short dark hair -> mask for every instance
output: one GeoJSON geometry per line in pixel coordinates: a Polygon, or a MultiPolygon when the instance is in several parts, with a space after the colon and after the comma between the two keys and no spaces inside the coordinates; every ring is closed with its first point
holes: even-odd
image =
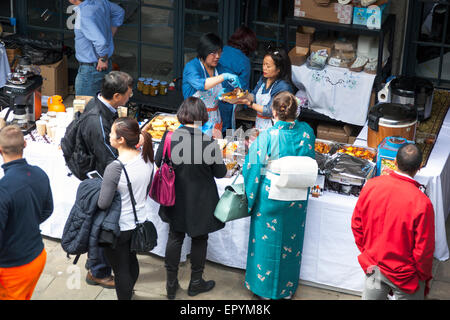
{"type": "Polygon", "coordinates": [[[414,174],[420,169],[422,161],[422,152],[415,144],[411,143],[406,143],[400,147],[398,151],[396,156],[397,164],[399,170],[406,173],[410,175],[414,174]]]}
{"type": "Polygon", "coordinates": [[[230,46],[240,50],[247,56],[248,56],[257,49],[257,44],[258,44],[256,35],[253,30],[246,26],[242,26],[237,29],[229,39],[227,43],[230,46]]]}
{"type": "Polygon", "coordinates": [[[20,128],[16,125],[8,125],[0,130],[0,146],[4,154],[11,155],[21,155],[25,146],[24,136],[20,128]]]}
{"type": "Polygon", "coordinates": [[[177,117],[180,123],[184,125],[187,124],[194,124],[194,122],[201,122],[203,126],[208,120],[208,115],[205,104],[200,98],[194,97],[189,97],[184,100],[179,109],[177,113],[177,117]]]}
{"type": "Polygon", "coordinates": [[[294,95],[287,91],[284,91],[277,94],[273,99],[272,105],[272,109],[276,111],[278,116],[278,120],[284,121],[294,119],[296,119],[297,106],[297,102],[294,95]]]}
{"type": "Polygon", "coordinates": [[[222,49],[223,49],[223,43],[220,37],[213,33],[205,33],[199,40],[199,42],[197,46],[197,55],[199,59],[205,60],[208,55],[214,52],[216,52],[222,49]]]}
{"type": "Polygon", "coordinates": [[[273,59],[275,65],[280,71],[278,75],[277,79],[281,79],[293,86],[292,81],[292,73],[291,69],[292,69],[291,61],[288,55],[284,49],[280,47],[276,48],[269,46],[268,47],[264,56],[264,57],[269,56],[273,59]]]}
{"type": "Polygon", "coordinates": [[[133,87],[133,78],[128,74],[124,72],[120,71],[112,71],[105,75],[102,84],[101,93],[102,97],[108,100],[112,99],[115,93],[124,94],[128,91],[128,89],[133,87]]]}

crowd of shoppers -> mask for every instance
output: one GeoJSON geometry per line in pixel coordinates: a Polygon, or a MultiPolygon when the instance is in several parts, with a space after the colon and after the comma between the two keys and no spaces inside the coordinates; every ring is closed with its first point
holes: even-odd
{"type": "MultiPolygon", "coordinates": [[[[256,49],[256,38],[250,29],[241,26],[224,47],[220,38],[211,33],[201,36],[197,50],[198,56],[185,66],[183,81],[184,100],[176,114],[181,126],[168,136],[165,132],[154,156],[151,136],[132,117],[117,118],[117,108],[126,104],[132,94],[133,78],[124,72],[112,71],[103,76],[100,90],[86,107],[78,141],[88,147],[95,168],[103,178],[97,205],[100,210],[109,209],[117,191],[120,195],[121,207],[119,222],[120,234],[112,246],[98,249],[103,261],[88,261],[87,283],[115,289],[119,300],[130,300],[139,277],[139,265],[136,253],[130,250],[131,237],[136,225],[133,206],[141,223],[149,218],[148,196],[154,171],[167,161],[171,162],[175,176],[175,205],[159,207],[159,218],[170,226],[165,250],[166,290],[168,299],[174,299],[179,288],[178,273],[182,247],[186,236],[192,239],[190,256],[191,272],[187,294],[192,297],[215,288],[215,280],[204,280],[204,274],[209,234],[226,226],[213,215],[219,199],[216,180],[226,176],[227,170],[216,138],[222,135],[222,122],[218,99],[228,81],[228,91],[236,87],[249,88],[248,56],[256,49]],[[170,160],[163,151],[166,141],[170,147],[170,160]],[[240,69],[231,63],[235,59],[243,62],[240,69]],[[126,173],[131,183],[131,196],[126,173]]],[[[249,97],[240,102],[257,111],[256,127],[261,131],[248,150],[242,172],[251,220],[249,232],[247,263],[244,285],[260,299],[291,299],[298,287],[309,192],[290,200],[279,200],[273,193],[277,173],[273,172],[274,164],[283,159],[292,158],[306,162],[315,158],[315,137],[313,129],[305,122],[299,121],[297,101],[292,91],[290,59],[282,48],[268,48],[263,60],[263,74],[249,97]]],[[[363,187],[354,211],[351,226],[360,254],[357,258],[367,277],[362,299],[385,299],[390,290],[400,299],[424,299],[429,290],[434,244],[434,212],[431,202],[414,179],[422,160],[422,154],[415,144],[406,144],[399,149],[396,160],[398,171],[371,179],[363,187]]],[[[0,124],[0,153],[3,159],[4,176],[0,181],[0,299],[30,299],[45,265],[46,254],[39,227],[53,212],[52,194],[48,177],[40,168],[30,165],[22,157],[26,143],[19,127],[0,124]]],[[[107,28],[118,26],[121,13],[113,6],[108,8],[112,21],[107,28]]],[[[232,127],[229,106],[223,105],[222,113],[226,119],[226,128],[232,127]]],[[[89,9],[92,1],[70,0],[89,9]]],[[[100,56],[97,66],[102,66],[103,60],[100,56]]]]}

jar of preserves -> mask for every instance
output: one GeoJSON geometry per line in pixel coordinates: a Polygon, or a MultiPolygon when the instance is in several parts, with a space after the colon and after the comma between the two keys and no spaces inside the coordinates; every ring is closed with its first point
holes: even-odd
{"type": "Polygon", "coordinates": [[[168,87],[168,83],[166,81],[162,81],[161,83],[160,81],[159,88],[159,94],[164,95],[168,94],[167,93],[168,87]]]}
{"type": "Polygon", "coordinates": [[[143,87],[143,91],[141,92],[145,95],[149,95],[150,93],[151,83],[147,81],[145,81],[143,87]]]}
{"type": "Polygon", "coordinates": [[[143,77],[139,78],[138,79],[137,86],[137,90],[141,92],[143,91],[144,86],[145,78],[141,78],[143,77]]]}
{"type": "Polygon", "coordinates": [[[155,96],[158,95],[159,88],[159,84],[155,82],[152,82],[150,85],[150,94],[151,96],[155,96]]]}

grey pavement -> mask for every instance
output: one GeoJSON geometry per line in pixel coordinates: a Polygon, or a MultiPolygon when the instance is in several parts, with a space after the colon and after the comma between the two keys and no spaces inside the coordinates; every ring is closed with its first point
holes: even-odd
{"type": "MultiPolygon", "coordinates": [[[[106,289],[99,286],[88,285],[85,281],[87,271],[84,267],[86,259],[86,254],[82,255],[76,266],[72,264],[74,256],[69,259],[61,247],[59,240],[45,237],[44,241],[47,253],[47,260],[45,268],[36,287],[32,300],[117,300],[115,289],[106,289]]],[[[187,296],[187,289],[190,278],[190,264],[188,260],[180,265],[179,275],[180,289],[177,293],[176,299],[187,300],[254,300],[255,298],[251,292],[245,288],[244,283],[245,271],[240,269],[232,268],[215,263],[207,262],[204,276],[206,280],[212,279],[216,281],[216,286],[212,291],[193,297],[187,296]]],[[[133,300],[166,300],[165,285],[165,271],[163,258],[152,254],[138,255],[140,267],[140,275],[136,285],[133,300]]],[[[431,289],[427,299],[440,300],[450,300],[450,260],[442,262],[435,259],[433,263],[433,279],[431,283],[431,289]]],[[[303,284],[300,284],[293,298],[295,300],[360,300],[360,296],[303,284]]],[[[447,234],[447,242],[450,238],[450,224],[448,220],[446,224],[447,234]]]]}

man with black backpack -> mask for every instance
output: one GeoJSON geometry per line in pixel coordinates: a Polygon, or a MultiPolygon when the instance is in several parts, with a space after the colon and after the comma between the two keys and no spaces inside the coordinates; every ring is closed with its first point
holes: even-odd
{"type": "MultiPolygon", "coordinates": [[[[87,179],[86,174],[90,171],[97,170],[102,176],[107,165],[117,157],[117,150],[110,145],[109,140],[112,124],[117,117],[117,107],[126,105],[132,93],[133,81],[131,76],[124,72],[118,71],[112,71],[104,77],[101,90],[86,106],[83,114],[77,114],[75,119],[68,127],[64,137],[61,141],[61,145],[66,163],[72,173],[81,180],[87,179]]],[[[114,287],[114,281],[111,275],[111,269],[103,255],[103,249],[98,247],[100,259],[93,260],[88,257],[87,266],[89,270],[86,280],[89,284],[98,285],[110,288],[114,287]]]]}

